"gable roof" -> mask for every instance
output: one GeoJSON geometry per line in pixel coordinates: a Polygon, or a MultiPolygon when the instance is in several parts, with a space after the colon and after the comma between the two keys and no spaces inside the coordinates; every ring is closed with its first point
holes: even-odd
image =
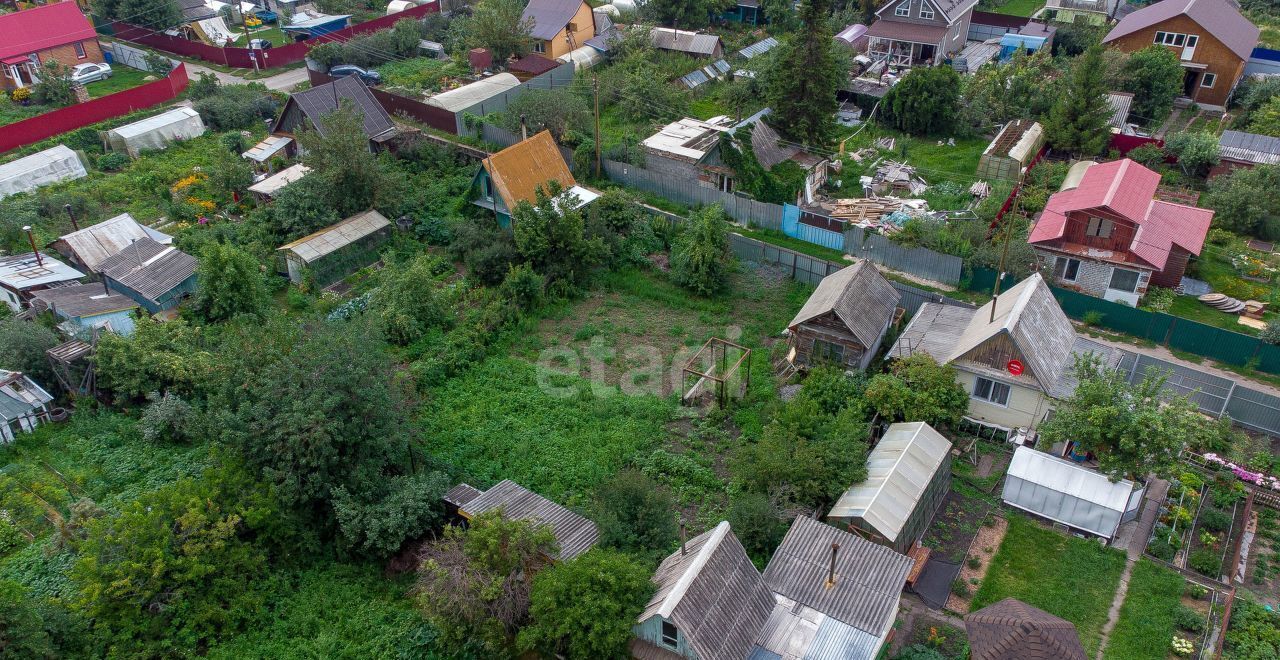
{"type": "Polygon", "coordinates": [[[714,54],[721,45],[720,39],[718,35],[685,31],[672,28],[654,27],[650,33],[651,42],[654,47],[663,50],[682,52],[702,56],[709,56],[714,54]]]}
{"type": "Polygon", "coordinates": [[[66,1],[47,4],[24,10],[0,15],[0,60],[21,57],[34,52],[84,40],[96,40],[97,35],[92,25],[74,2],[66,1]]]}
{"type": "Polygon", "coordinates": [[[952,443],[925,422],[894,423],[868,456],[868,478],[861,483],[852,485],[839,499],[828,515],[828,519],[863,519],[888,540],[896,541],[903,527],[912,514],[929,485],[951,450],[952,443]]]}
{"type": "Polygon", "coordinates": [[[16,255],[0,257],[0,283],[16,291],[22,291],[33,287],[80,279],[84,274],[77,270],[46,254],[25,253],[16,255]]]}
{"type": "Polygon", "coordinates": [[[37,292],[33,295],[32,306],[41,310],[52,309],[55,314],[63,318],[77,318],[90,317],[107,313],[137,308],[138,304],[128,297],[118,293],[104,291],[104,287],[99,282],[52,288],[37,292]]]}
{"type": "Polygon", "coordinates": [[[562,63],[539,54],[535,53],[530,53],[512,64],[508,67],[509,71],[531,74],[535,76],[543,74],[559,67],[562,63]]]}
{"type": "Polygon", "coordinates": [[[116,254],[100,263],[99,272],[150,301],[159,304],[159,298],[180,285],[194,274],[198,262],[196,258],[177,249],[162,244],[149,237],[138,240],[116,254]]]}
{"type": "Polygon", "coordinates": [[[1123,18],[1103,39],[1103,44],[1154,26],[1181,15],[1185,15],[1201,26],[1242,60],[1248,60],[1260,37],[1260,29],[1243,16],[1232,3],[1222,0],[1163,0],[1137,10],[1123,18]]]}
{"type": "Polygon", "coordinates": [[[584,0],[530,0],[522,12],[521,23],[529,19],[533,21],[531,36],[536,39],[543,40],[553,39],[560,31],[564,29],[584,4],[584,0]]]}
{"type": "Polygon", "coordinates": [[[277,250],[291,252],[307,263],[311,263],[323,257],[350,245],[390,225],[390,221],[376,210],[368,210],[345,219],[335,224],[304,237],[279,247],[277,250]]]}
{"type": "Polygon", "coordinates": [[[481,162],[491,179],[494,189],[508,209],[514,211],[520,201],[526,201],[532,204],[536,203],[536,190],[554,180],[566,191],[577,184],[549,131],[544,130],[527,139],[493,154],[481,162]]]}
{"type": "Polygon", "coordinates": [[[172,237],[140,224],[127,212],[99,223],[62,236],[52,244],[60,251],[69,252],[87,268],[96,272],[101,263],[130,245],[135,240],[150,238],[162,244],[172,243],[172,237]]]}
{"type": "Polygon", "coordinates": [[[652,579],[658,589],[638,619],[641,623],[656,615],[672,622],[681,630],[700,660],[740,660],[748,655],[758,634],[768,619],[775,603],[773,595],[726,521],[722,521],[717,526],[685,543],[684,551],[678,550],[663,560],[652,579]]]}
{"type": "Polygon", "coordinates": [[[459,507],[468,518],[499,509],[507,519],[528,521],[550,527],[559,546],[555,558],[565,560],[574,558],[592,548],[599,539],[599,531],[594,522],[509,480],[503,480],[483,493],[472,497],[459,507]]]}
{"type": "MultiPolygon", "coordinates": [[[[385,109],[378,102],[364,82],[357,76],[345,76],[324,84],[291,95],[288,104],[295,104],[322,136],[326,133],[326,117],[338,109],[342,98],[352,101],[354,111],[362,115],[364,132],[369,139],[374,139],[395,130],[394,125],[385,109]]],[[[280,123],[288,113],[286,107],[286,112],[282,112],[271,132],[278,130],[280,123]]]]}
{"type": "Polygon", "coordinates": [[[189,23],[214,18],[219,16],[218,10],[207,4],[202,0],[176,0],[185,21],[189,23]]]}
{"type": "MultiPolygon", "coordinates": [[[[947,20],[948,25],[954,22],[978,4],[978,0],[924,0],[937,9],[947,20]]],[[[894,16],[893,12],[883,14],[887,9],[898,6],[899,2],[888,2],[882,6],[875,12],[876,16],[889,20],[904,18],[894,16]]],[[[1020,26],[1026,23],[1026,19],[1021,19],[1020,26]]],[[[911,3],[911,0],[904,0],[911,3]]],[[[913,19],[916,13],[913,12],[913,19]]]]}
{"type": "Polygon", "coordinates": [[[1266,164],[1273,165],[1280,164],[1280,137],[1274,137],[1231,130],[1226,130],[1221,134],[1219,142],[1221,158],[1242,161],[1257,164],[1266,164]]]}
{"type": "Polygon", "coordinates": [[[901,296],[870,261],[863,260],[825,277],[788,326],[793,328],[828,312],[834,312],[864,347],[871,347],[880,339],[881,333],[892,318],[901,296]]]}
{"type": "Polygon", "coordinates": [[[1086,654],[1080,643],[1075,626],[1067,621],[1013,598],[1007,598],[970,614],[964,618],[973,660],[1085,660],[1086,654]]]}

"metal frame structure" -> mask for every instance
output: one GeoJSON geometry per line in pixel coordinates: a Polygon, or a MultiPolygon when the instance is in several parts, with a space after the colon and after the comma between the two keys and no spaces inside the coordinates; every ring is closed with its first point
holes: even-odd
{"type": "Polygon", "coordinates": [[[723,409],[732,393],[740,399],[748,391],[751,372],[750,349],[728,340],[712,337],[687,361],[682,369],[683,393],[681,397],[681,405],[691,405],[695,401],[702,386],[708,381],[712,382],[717,403],[723,409]],[[744,362],[746,363],[746,377],[741,382],[741,387],[734,387],[738,392],[731,393],[728,386],[744,362]],[[728,364],[728,353],[730,349],[737,349],[742,354],[732,364],[728,364]],[[709,364],[705,369],[700,365],[709,364]]]}

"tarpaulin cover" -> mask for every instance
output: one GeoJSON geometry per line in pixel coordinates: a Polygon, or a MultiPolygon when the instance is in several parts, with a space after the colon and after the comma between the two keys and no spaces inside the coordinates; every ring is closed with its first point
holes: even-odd
{"type": "Polygon", "coordinates": [[[62,144],[0,166],[0,198],[26,191],[61,181],[85,177],[87,173],[84,166],[75,152],[62,144]]]}
{"type": "Polygon", "coordinates": [[[108,132],[108,140],[113,150],[126,152],[133,157],[137,157],[141,151],[163,149],[170,143],[177,140],[193,139],[205,133],[205,127],[198,113],[190,108],[179,108],[136,122],[119,127],[108,132]]]}
{"type": "Polygon", "coordinates": [[[934,609],[942,609],[948,599],[954,581],[959,575],[961,568],[960,564],[954,563],[931,557],[915,583],[911,589],[924,600],[928,606],[934,609]]]}

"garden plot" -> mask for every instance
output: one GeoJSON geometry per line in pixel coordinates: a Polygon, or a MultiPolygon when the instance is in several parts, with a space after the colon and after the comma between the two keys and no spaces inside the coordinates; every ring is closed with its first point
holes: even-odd
{"type": "Polygon", "coordinates": [[[1255,533],[1245,561],[1245,571],[1243,588],[1254,594],[1262,603],[1276,606],[1280,601],[1280,513],[1255,499],[1252,526],[1255,533]]]}
{"type": "Polygon", "coordinates": [[[1236,538],[1242,534],[1245,526],[1244,511],[1245,488],[1234,476],[1226,472],[1214,472],[1210,478],[1189,469],[1170,481],[1169,493],[1161,505],[1158,519],[1146,551],[1150,556],[1178,567],[1193,570],[1212,580],[1221,580],[1222,574],[1230,569],[1229,565],[1236,538]]]}
{"type": "Polygon", "coordinates": [[[1115,627],[1109,636],[1104,658],[1120,660],[1137,660],[1153,658],[1177,658],[1199,653],[1208,640],[1211,605],[1220,601],[1219,595],[1187,580],[1178,572],[1143,558],[1134,567],[1125,600],[1115,627]]]}

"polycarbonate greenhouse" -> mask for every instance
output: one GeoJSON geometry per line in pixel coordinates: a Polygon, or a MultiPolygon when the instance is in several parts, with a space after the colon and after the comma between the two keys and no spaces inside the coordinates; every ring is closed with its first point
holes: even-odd
{"type": "Polygon", "coordinates": [[[1023,446],[1016,449],[1007,473],[1002,497],[1007,504],[1074,529],[1110,539],[1114,536],[1119,526],[1137,516],[1144,490],[1128,480],[1112,481],[1105,475],[1073,462],[1023,446]]]}

